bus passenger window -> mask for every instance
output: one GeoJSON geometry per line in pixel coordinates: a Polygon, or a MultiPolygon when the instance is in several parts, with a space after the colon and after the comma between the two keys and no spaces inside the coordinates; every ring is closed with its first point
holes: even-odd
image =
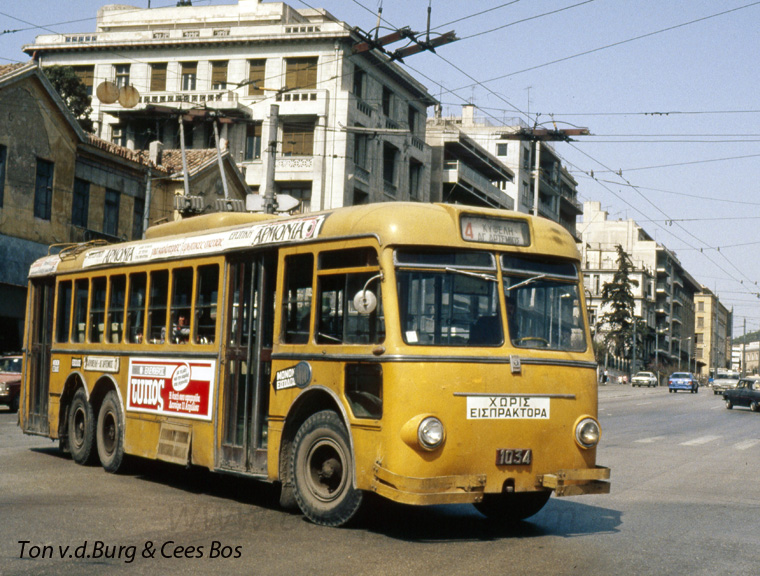
{"type": "Polygon", "coordinates": [[[73,318],[74,324],[74,341],[81,343],[85,342],[86,331],[87,309],[89,286],[89,281],[86,279],[80,279],[75,281],[74,310],[73,318]]]}
{"type": "Polygon", "coordinates": [[[127,336],[129,343],[142,343],[143,339],[144,318],[145,310],[145,300],[147,277],[145,273],[130,274],[129,291],[126,325],[127,336]]]}
{"type": "Polygon", "coordinates": [[[150,283],[148,309],[147,332],[148,343],[153,344],[159,344],[165,341],[167,315],[168,271],[164,270],[158,270],[150,272],[150,283]]]}
{"type": "Polygon", "coordinates": [[[57,315],[56,342],[68,342],[70,329],[71,317],[72,281],[59,282],[58,293],[57,315]]]}
{"type": "Polygon", "coordinates": [[[169,341],[174,344],[184,344],[188,342],[190,334],[190,325],[193,283],[193,268],[181,268],[173,271],[172,295],[171,308],[171,333],[169,341]]]}
{"type": "Polygon", "coordinates": [[[215,342],[216,328],[219,273],[219,265],[210,265],[198,267],[198,280],[195,315],[195,329],[194,342],[200,344],[211,344],[215,342]]]}
{"type": "Polygon", "coordinates": [[[111,278],[111,285],[108,309],[108,320],[106,328],[108,329],[108,340],[112,343],[120,343],[122,339],[124,320],[125,292],[126,292],[126,276],[120,275],[111,278]]]}
{"type": "Polygon", "coordinates": [[[95,343],[100,343],[104,342],[105,315],[106,293],[106,287],[107,285],[106,278],[95,278],[92,283],[92,297],[90,305],[90,330],[89,341],[95,343]]]}
{"type": "Polygon", "coordinates": [[[379,279],[368,286],[367,290],[377,297],[378,307],[369,314],[361,314],[354,308],[353,301],[354,295],[363,290],[367,283],[377,272],[325,275],[319,277],[319,300],[320,306],[316,336],[317,344],[376,344],[384,341],[385,330],[379,279]]]}
{"type": "Polygon", "coordinates": [[[312,281],[314,259],[312,254],[301,254],[287,257],[285,261],[285,291],[283,297],[283,312],[282,316],[283,330],[282,339],[284,343],[301,344],[308,342],[310,317],[311,313],[312,281]]]}

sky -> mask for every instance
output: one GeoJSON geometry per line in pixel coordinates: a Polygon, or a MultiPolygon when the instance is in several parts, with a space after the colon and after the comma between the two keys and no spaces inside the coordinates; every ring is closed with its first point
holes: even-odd
{"type": "MultiPolygon", "coordinates": [[[[657,241],[672,251],[696,281],[714,291],[734,315],[734,336],[760,329],[760,172],[760,92],[758,86],[760,0],[382,0],[288,0],[293,8],[323,8],[339,19],[368,33],[376,27],[378,6],[382,5],[381,34],[406,26],[423,33],[431,6],[431,37],[453,30],[460,40],[405,59],[403,66],[442,103],[444,115],[460,115],[462,104],[473,103],[477,114],[496,125],[517,117],[530,126],[587,127],[592,135],[579,137],[576,142],[555,144],[556,151],[578,182],[579,201],[599,201],[611,219],[633,219],[657,241]]],[[[0,64],[28,61],[21,49],[39,34],[94,32],[97,9],[110,2],[102,0],[0,0],[0,64]]],[[[174,6],[177,0],[121,0],[138,8],[174,6]]],[[[192,0],[195,6],[233,4],[236,0],[192,0]]]]}

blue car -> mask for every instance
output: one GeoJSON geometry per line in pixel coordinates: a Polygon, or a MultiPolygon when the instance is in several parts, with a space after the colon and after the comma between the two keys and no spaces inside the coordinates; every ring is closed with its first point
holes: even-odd
{"type": "Polygon", "coordinates": [[[698,381],[691,372],[675,372],[670,375],[668,381],[669,393],[675,393],[679,390],[687,390],[693,393],[698,393],[698,381]]]}

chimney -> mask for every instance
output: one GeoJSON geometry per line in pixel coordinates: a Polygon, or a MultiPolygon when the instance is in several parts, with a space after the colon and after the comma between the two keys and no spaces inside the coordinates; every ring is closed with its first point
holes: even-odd
{"type": "Polygon", "coordinates": [[[162,158],[162,154],[164,147],[161,141],[152,141],[149,146],[149,158],[152,163],[156,165],[160,165],[162,158]]]}
{"type": "Polygon", "coordinates": [[[475,106],[472,104],[462,105],[462,125],[470,125],[470,126],[474,124],[474,120],[475,106]]]}

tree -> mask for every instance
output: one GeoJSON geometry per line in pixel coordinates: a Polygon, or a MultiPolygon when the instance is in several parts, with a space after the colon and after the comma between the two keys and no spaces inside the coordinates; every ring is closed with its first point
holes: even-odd
{"type": "Polygon", "coordinates": [[[88,131],[92,131],[92,122],[89,116],[92,111],[91,104],[91,98],[87,94],[87,89],[81,78],[78,76],[73,68],[69,66],[56,66],[43,67],[43,71],[67,106],[84,130],[88,131]]]}
{"type": "Polygon", "coordinates": [[[638,281],[630,277],[633,267],[630,256],[625,252],[621,245],[617,245],[617,268],[612,281],[603,285],[602,292],[603,308],[610,310],[603,314],[602,318],[607,327],[604,341],[608,348],[616,357],[628,358],[632,343],[634,315],[633,317],[634,299],[631,287],[638,286],[638,281]]]}

